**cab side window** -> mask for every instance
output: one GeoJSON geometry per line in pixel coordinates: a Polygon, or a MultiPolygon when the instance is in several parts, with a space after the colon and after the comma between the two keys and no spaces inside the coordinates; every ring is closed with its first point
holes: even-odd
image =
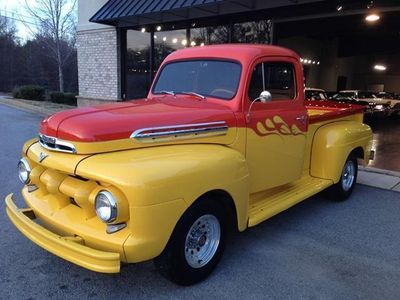
{"type": "Polygon", "coordinates": [[[261,63],[255,66],[252,75],[248,92],[249,99],[252,100],[256,99],[262,91],[266,90],[270,92],[272,96],[272,101],[287,100],[291,100],[296,97],[295,74],[293,65],[289,63],[277,62],[272,62],[270,63],[261,63]]]}

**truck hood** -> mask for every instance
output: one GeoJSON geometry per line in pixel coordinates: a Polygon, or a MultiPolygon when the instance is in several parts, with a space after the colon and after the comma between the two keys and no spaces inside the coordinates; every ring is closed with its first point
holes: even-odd
{"type": "Polygon", "coordinates": [[[100,106],[80,108],[57,113],[42,121],[40,128],[40,134],[58,140],[71,142],[77,149],[76,153],[94,153],[148,146],[157,143],[186,143],[190,140],[196,138],[198,142],[218,143],[227,144],[232,143],[236,135],[236,119],[234,114],[228,107],[205,101],[200,101],[190,96],[171,96],[168,95],[151,99],[144,99],[100,106]]]}

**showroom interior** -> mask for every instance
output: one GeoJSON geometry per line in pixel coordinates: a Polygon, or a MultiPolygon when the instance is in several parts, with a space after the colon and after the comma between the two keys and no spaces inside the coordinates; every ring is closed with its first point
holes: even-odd
{"type": "MultiPolygon", "coordinates": [[[[345,1],[307,0],[285,0],[275,1],[253,0],[159,0],[155,1],[87,0],[79,1],[77,46],[78,52],[79,88],[78,105],[83,106],[112,101],[126,101],[146,97],[152,81],[163,59],[172,52],[179,49],[225,43],[250,43],[278,45],[292,49],[300,55],[304,70],[306,87],[322,89],[332,95],[341,90],[367,90],[375,92],[400,93],[400,2],[395,0],[349,0],[345,1]]],[[[372,126],[375,134],[374,146],[377,150],[377,155],[371,166],[400,172],[399,139],[396,132],[400,129],[399,114],[390,117],[369,119],[368,123],[372,126]]]]}
{"type": "Polygon", "coordinates": [[[177,49],[223,43],[260,43],[280,45],[295,50],[303,59],[307,87],[321,88],[328,91],[348,89],[400,92],[400,56],[399,52],[400,44],[400,20],[399,16],[400,8],[398,1],[364,1],[191,1],[191,6],[185,1],[150,1],[153,5],[146,8],[126,5],[127,1],[108,1],[90,20],[94,22],[115,26],[119,32],[118,36],[120,65],[120,99],[140,98],[146,96],[151,80],[162,61],[169,53],[177,49]],[[168,9],[168,5],[179,2],[181,6],[168,9]],[[377,20],[366,18],[370,15],[376,16],[377,20]]]}

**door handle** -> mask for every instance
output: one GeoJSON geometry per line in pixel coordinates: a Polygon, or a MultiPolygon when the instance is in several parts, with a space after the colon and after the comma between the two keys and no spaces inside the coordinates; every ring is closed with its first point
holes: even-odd
{"type": "Polygon", "coordinates": [[[300,116],[296,117],[296,120],[301,123],[304,124],[307,122],[307,116],[305,115],[300,116]]]}

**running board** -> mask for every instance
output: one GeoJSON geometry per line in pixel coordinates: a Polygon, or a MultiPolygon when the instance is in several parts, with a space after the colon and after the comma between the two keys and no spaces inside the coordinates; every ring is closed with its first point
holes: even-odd
{"type": "Polygon", "coordinates": [[[331,180],[316,178],[307,175],[292,183],[281,186],[270,190],[252,194],[250,197],[249,217],[248,226],[250,227],[254,226],[271,217],[320,192],[333,184],[331,180]]]}

